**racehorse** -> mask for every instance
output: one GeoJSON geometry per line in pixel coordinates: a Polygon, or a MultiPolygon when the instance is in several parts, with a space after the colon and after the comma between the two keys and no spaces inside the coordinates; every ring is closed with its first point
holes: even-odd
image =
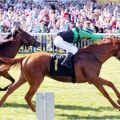
{"type": "MultiPolygon", "coordinates": [[[[120,101],[120,94],[116,87],[115,87],[113,83],[100,77],[99,76],[101,68],[103,63],[111,57],[113,56],[120,60],[120,39],[116,37],[110,37],[102,40],[97,43],[88,46],[84,48],[79,49],[78,53],[74,56],[74,60],[75,78],[76,78],[74,83],[83,83],[87,82],[94,85],[112,105],[113,107],[119,109],[120,111],[120,106],[115,102],[112,99],[108,93],[104,88],[104,84],[105,85],[113,89],[118,99],[118,104],[120,101]]],[[[58,76],[50,75],[50,65],[52,57],[53,56],[49,53],[41,52],[37,52],[24,57],[14,59],[4,58],[0,58],[0,63],[4,64],[3,68],[1,65],[0,70],[4,70],[8,71],[12,65],[20,64],[21,68],[21,73],[18,81],[16,81],[13,85],[9,87],[5,94],[1,99],[0,102],[0,107],[11,93],[12,94],[17,88],[18,88],[25,83],[28,82],[30,86],[29,90],[26,95],[25,99],[32,111],[35,111],[35,107],[32,102],[32,99],[37,90],[41,84],[43,80],[45,75],[62,82],[71,82],[73,77],[69,76],[58,76]]]]}
{"type": "MultiPolygon", "coordinates": [[[[36,41],[34,37],[29,34],[25,31],[18,27],[15,27],[14,31],[13,32],[13,36],[11,32],[9,35],[8,33],[8,36],[4,39],[8,38],[7,39],[12,36],[14,37],[12,38],[15,40],[8,42],[4,43],[0,45],[0,57],[14,58],[18,52],[20,47],[23,45],[30,46],[36,46],[36,48],[39,44],[40,43],[36,41]]],[[[6,78],[12,82],[12,85],[15,81],[14,78],[6,71],[0,71],[0,76],[2,76],[6,78]]],[[[7,88],[10,86],[8,84],[8,86],[4,88],[0,88],[0,91],[4,91],[8,89],[7,88]]]]}

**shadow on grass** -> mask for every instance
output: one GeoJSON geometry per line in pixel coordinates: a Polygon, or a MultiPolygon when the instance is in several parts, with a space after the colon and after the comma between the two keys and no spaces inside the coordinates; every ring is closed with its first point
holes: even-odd
{"type": "Polygon", "coordinates": [[[27,104],[22,104],[18,103],[20,104],[16,103],[6,103],[1,107],[5,108],[3,107],[9,107],[18,108],[22,107],[23,108],[29,109],[29,108],[27,104]]]}
{"type": "Polygon", "coordinates": [[[105,111],[105,110],[109,111],[113,111],[114,108],[110,107],[97,107],[99,108],[89,107],[80,106],[68,105],[55,105],[56,110],[57,109],[68,110],[76,110],[89,111],[94,111],[99,112],[103,110],[105,111]]]}
{"type": "MultiPolygon", "coordinates": [[[[101,116],[93,115],[89,116],[91,115],[85,116],[86,115],[83,116],[79,115],[69,114],[69,111],[67,115],[67,113],[65,114],[66,113],[62,114],[59,114],[58,112],[57,116],[65,117],[69,120],[70,119],[74,120],[89,119],[95,120],[98,119],[102,120],[111,119],[111,120],[115,119],[119,120],[118,119],[120,120],[120,115],[118,116],[119,115],[114,116],[116,115],[112,115],[106,116],[108,115],[103,116],[105,115],[101,116]]],[[[76,106],[72,105],[55,105],[55,108],[58,109],[64,110],[68,110],[68,111],[72,110],[87,111],[85,112],[90,111],[98,112],[103,111],[112,111],[115,109],[111,107],[100,107],[96,108],[92,107],[76,106]]]]}
{"type": "Polygon", "coordinates": [[[105,115],[101,116],[97,116],[93,115],[89,116],[83,116],[75,115],[61,114],[57,114],[58,116],[67,117],[68,120],[84,120],[82,119],[87,120],[120,120],[120,116],[111,115],[107,116],[108,115],[103,116],[105,115]]]}
{"type": "Polygon", "coordinates": [[[24,54],[23,55],[34,53],[32,52],[23,52],[19,51],[18,55],[24,54]]]}
{"type": "MultiPolygon", "coordinates": [[[[20,107],[23,108],[30,109],[30,108],[26,102],[26,104],[16,103],[4,103],[2,107],[5,108],[3,107],[7,107],[20,108],[20,107]]],[[[33,101],[34,106],[35,105],[35,101],[33,101]]]]}

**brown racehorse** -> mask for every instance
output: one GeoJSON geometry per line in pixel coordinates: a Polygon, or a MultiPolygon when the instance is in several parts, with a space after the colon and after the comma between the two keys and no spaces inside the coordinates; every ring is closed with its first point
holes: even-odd
{"type": "MultiPolygon", "coordinates": [[[[111,88],[112,88],[116,95],[118,99],[118,104],[120,99],[120,94],[118,90],[116,88],[113,83],[100,77],[99,76],[102,64],[108,59],[112,56],[117,57],[115,58],[120,59],[120,39],[111,37],[109,38],[107,38],[95,44],[87,46],[86,48],[80,49],[79,50],[77,54],[75,55],[74,60],[74,64],[76,80],[75,83],[82,83],[89,82],[87,83],[92,84],[105,96],[103,97],[107,98],[114,108],[116,108],[120,110],[120,106],[115,103],[104,88],[104,84],[105,85],[111,88]]],[[[11,93],[12,94],[17,88],[18,88],[22,85],[27,82],[30,86],[29,90],[26,95],[25,98],[26,101],[30,107],[32,111],[35,111],[35,107],[32,102],[33,95],[34,95],[39,87],[43,80],[45,75],[46,75],[56,80],[64,82],[71,82],[72,80],[73,79],[69,76],[50,76],[50,68],[51,54],[42,52],[37,52],[39,53],[34,53],[24,57],[13,59],[4,58],[0,58],[0,62],[4,64],[4,66],[2,66],[1,65],[0,70],[4,70],[8,71],[11,66],[16,64],[20,63],[21,67],[21,73],[18,81],[16,81],[13,85],[9,87],[5,94],[1,99],[0,102],[0,107],[11,93]]]]}
{"type": "MultiPolygon", "coordinates": [[[[17,29],[14,29],[13,34],[14,35],[10,34],[5,38],[8,38],[12,36],[13,36],[14,40],[10,42],[4,43],[0,45],[0,57],[14,58],[18,52],[20,47],[23,45],[30,46],[38,46],[39,44],[35,39],[34,37],[33,37],[25,31],[20,28],[14,27],[17,29]]],[[[0,76],[2,76],[6,78],[12,82],[13,83],[15,82],[14,78],[6,71],[0,71],[0,76]]],[[[4,88],[0,88],[0,91],[4,91],[8,88],[9,84],[8,86],[4,88]]]]}

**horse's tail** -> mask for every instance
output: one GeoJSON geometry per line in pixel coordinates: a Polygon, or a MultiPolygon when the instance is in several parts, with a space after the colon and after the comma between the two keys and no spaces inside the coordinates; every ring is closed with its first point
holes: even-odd
{"type": "Polygon", "coordinates": [[[0,71],[8,71],[9,70],[11,66],[19,64],[23,61],[25,57],[15,58],[4,58],[0,57],[0,71]]]}

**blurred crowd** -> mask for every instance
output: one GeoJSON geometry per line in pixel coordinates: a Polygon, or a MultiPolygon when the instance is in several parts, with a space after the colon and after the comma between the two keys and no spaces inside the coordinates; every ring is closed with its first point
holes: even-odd
{"type": "Polygon", "coordinates": [[[101,4],[85,1],[85,0],[77,2],[70,1],[65,3],[61,2],[51,3],[43,2],[39,0],[17,0],[17,2],[13,0],[8,0],[8,2],[0,5],[0,32],[9,32],[15,21],[20,23],[22,28],[27,31],[29,32],[40,33],[50,32],[51,33],[55,33],[69,30],[75,27],[85,28],[97,33],[97,32],[102,33],[112,33],[120,33],[120,8],[119,4],[114,4],[109,2],[108,4],[101,4]]]}

